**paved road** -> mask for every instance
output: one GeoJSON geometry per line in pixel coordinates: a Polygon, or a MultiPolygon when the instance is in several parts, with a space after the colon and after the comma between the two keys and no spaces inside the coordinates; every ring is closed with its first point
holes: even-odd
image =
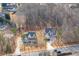
{"type": "MultiPolygon", "coordinates": [[[[62,48],[58,48],[57,50],[62,52],[63,53],[72,52],[72,54],[67,56],[79,56],[79,44],[74,44],[76,45],[72,45],[68,47],[62,48]]],[[[27,56],[27,55],[30,56],[39,56],[39,53],[41,53],[43,56],[44,53],[43,54],[44,51],[40,51],[40,52],[33,52],[29,54],[23,54],[27,56]]],[[[49,50],[50,51],[50,53],[54,51],[53,50],[49,50]]],[[[47,49],[47,51],[44,52],[47,52],[48,51],[47,49]]],[[[54,56],[53,54],[52,56],[54,56]]]]}
{"type": "Polygon", "coordinates": [[[75,45],[71,45],[67,47],[61,48],[56,49],[59,51],[66,52],[74,52],[72,53],[77,52],[79,52],[79,44],[73,44],[75,45]]]}

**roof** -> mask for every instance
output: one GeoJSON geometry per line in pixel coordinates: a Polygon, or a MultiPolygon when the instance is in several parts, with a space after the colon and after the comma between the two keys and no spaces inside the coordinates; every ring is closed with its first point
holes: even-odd
{"type": "Polygon", "coordinates": [[[0,17],[6,16],[5,15],[5,14],[0,12],[0,17]]]}
{"type": "Polygon", "coordinates": [[[2,6],[4,10],[13,12],[16,11],[16,5],[12,5],[9,3],[3,3],[2,6]]]}
{"type": "Polygon", "coordinates": [[[53,29],[51,28],[46,28],[45,31],[47,34],[50,30],[52,33],[53,29]]]}
{"type": "Polygon", "coordinates": [[[27,32],[29,33],[26,35],[31,35],[32,36],[36,34],[35,32],[27,32]]]}
{"type": "Polygon", "coordinates": [[[46,28],[45,30],[45,34],[50,36],[55,35],[56,35],[56,31],[52,28],[46,28]]]}

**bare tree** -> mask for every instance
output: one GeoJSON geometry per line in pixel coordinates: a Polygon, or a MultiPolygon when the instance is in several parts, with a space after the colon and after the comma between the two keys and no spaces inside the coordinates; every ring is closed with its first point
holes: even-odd
{"type": "MultiPolygon", "coordinates": [[[[75,11],[70,8],[70,4],[47,4],[43,5],[37,4],[22,4],[22,6],[17,9],[19,10],[15,13],[18,15],[24,15],[25,17],[25,23],[24,23],[26,30],[36,30],[36,28],[38,28],[42,29],[46,28],[49,23],[51,27],[52,25],[52,28],[54,24],[55,25],[58,31],[59,28],[61,28],[60,32],[61,31],[62,31],[61,38],[62,36],[62,40],[64,43],[69,42],[67,43],[72,42],[78,41],[78,37],[78,33],[75,33],[74,30],[76,30],[75,27],[78,29],[78,24],[79,22],[78,17],[79,17],[77,13],[75,13],[75,11]],[[77,35],[77,39],[76,37],[77,35]],[[75,40],[76,38],[77,40],[75,40]]],[[[19,18],[18,20],[20,21],[19,18]]]]}

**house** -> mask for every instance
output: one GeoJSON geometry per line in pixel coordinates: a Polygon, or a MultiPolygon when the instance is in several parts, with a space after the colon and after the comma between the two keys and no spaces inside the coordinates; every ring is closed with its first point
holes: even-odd
{"type": "Polygon", "coordinates": [[[4,21],[5,19],[5,14],[1,12],[0,13],[0,30],[3,30],[7,28],[6,22],[4,21]]]}
{"type": "MultiPolygon", "coordinates": [[[[18,3],[2,3],[1,5],[2,11],[0,12],[3,12],[7,15],[8,15],[9,19],[10,17],[11,22],[17,22],[15,21],[17,16],[15,15],[18,5],[19,7],[18,3]]],[[[7,17],[7,16],[6,16],[6,17],[7,17]]]]}
{"type": "Polygon", "coordinates": [[[45,38],[51,40],[56,36],[56,30],[53,28],[47,28],[46,27],[45,31],[44,35],[45,33],[45,38]]]}
{"type": "Polygon", "coordinates": [[[33,45],[37,43],[36,33],[34,32],[29,32],[27,33],[26,33],[23,39],[23,43],[27,45],[33,45]]]}
{"type": "Polygon", "coordinates": [[[2,5],[3,11],[8,12],[15,12],[16,11],[16,7],[17,7],[15,3],[2,3],[2,5]]]}

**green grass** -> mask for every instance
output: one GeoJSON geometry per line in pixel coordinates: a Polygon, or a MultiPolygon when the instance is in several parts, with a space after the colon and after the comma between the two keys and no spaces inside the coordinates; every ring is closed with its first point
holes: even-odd
{"type": "Polygon", "coordinates": [[[62,29],[58,29],[60,30],[57,30],[56,34],[57,32],[57,39],[60,39],[62,35],[62,31],[63,33],[62,29]]]}
{"type": "Polygon", "coordinates": [[[15,29],[17,28],[12,28],[11,31],[15,34],[17,30],[15,29]]]}

